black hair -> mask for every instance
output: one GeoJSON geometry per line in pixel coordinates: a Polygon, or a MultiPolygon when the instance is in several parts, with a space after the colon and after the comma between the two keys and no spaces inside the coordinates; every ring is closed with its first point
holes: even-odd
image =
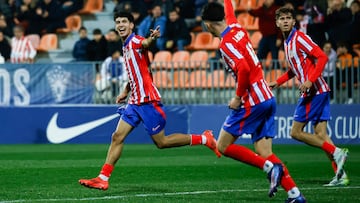
{"type": "Polygon", "coordinates": [[[202,10],[202,20],[207,21],[221,21],[223,20],[225,15],[224,11],[224,7],[220,4],[215,2],[212,2],[205,5],[202,10]]]}
{"type": "Polygon", "coordinates": [[[97,28],[93,30],[93,35],[97,35],[95,34],[99,35],[102,35],[102,31],[98,28],[97,28]]]}
{"type": "Polygon", "coordinates": [[[283,6],[276,10],[275,15],[277,20],[279,18],[281,14],[288,14],[290,13],[293,19],[297,19],[295,17],[295,10],[289,7],[285,6],[283,6]]]}
{"type": "Polygon", "coordinates": [[[132,14],[128,12],[121,11],[119,12],[114,13],[114,22],[117,18],[121,17],[122,18],[126,18],[132,23],[134,23],[134,18],[132,14]]]}
{"type": "Polygon", "coordinates": [[[79,30],[79,31],[83,30],[87,31],[87,28],[83,26],[81,26],[79,30]]]}

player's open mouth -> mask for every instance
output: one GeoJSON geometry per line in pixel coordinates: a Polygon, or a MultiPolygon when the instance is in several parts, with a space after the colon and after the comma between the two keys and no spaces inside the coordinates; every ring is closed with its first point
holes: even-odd
{"type": "Polygon", "coordinates": [[[125,28],[122,28],[118,29],[118,30],[120,34],[125,34],[123,33],[127,30],[125,28]]]}

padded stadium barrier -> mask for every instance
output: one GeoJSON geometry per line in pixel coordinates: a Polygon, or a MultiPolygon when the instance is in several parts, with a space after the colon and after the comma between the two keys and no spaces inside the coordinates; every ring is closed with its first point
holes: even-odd
{"type": "MultiPolygon", "coordinates": [[[[55,106],[47,105],[34,106],[15,107],[15,106],[0,107],[0,144],[29,144],[52,143],[56,144],[67,143],[110,143],[111,139],[111,135],[116,126],[119,119],[119,115],[115,113],[118,107],[114,105],[57,105],[55,106]]],[[[190,133],[200,133],[207,129],[213,130],[217,138],[223,122],[230,111],[226,105],[165,105],[165,110],[167,117],[166,134],[170,134],[175,132],[190,133]]],[[[336,144],[360,144],[360,105],[337,105],[331,105],[332,118],[327,128],[329,135],[336,144]]],[[[277,137],[273,140],[275,144],[299,144],[289,136],[292,120],[292,114],[296,105],[290,105],[278,104],[275,123],[277,137]]],[[[134,129],[126,139],[126,143],[133,143],[142,144],[153,143],[150,137],[146,132],[141,123],[138,128],[134,129]]],[[[251,140],[249,135],[244,135],[237,142],[250,145],[251,140]]],[[[311,130],[311,125],[306,126],[307,131],[311,130]]]]}

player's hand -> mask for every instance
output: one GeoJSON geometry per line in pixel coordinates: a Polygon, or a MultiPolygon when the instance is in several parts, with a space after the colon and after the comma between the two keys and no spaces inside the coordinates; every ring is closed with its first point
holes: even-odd
{"type": "Polygon", "coordinates": [[[126,97],[127,99],[128,93],[126,92],[122,92],[121,94],[117,96],[116,101],[117,104],[125,103],[126,101],[126,97]]]}
{"type": "Polygon", "coordinates": [[[278,87],[279,86],[277,82],[275,81],[271,82],[267,85],[272,89],[274,89],[278,87]]]}
{"type": "Polygon", "coordinates": [[[160,37],[161,33],[160,35],[160,26],[158,26],[154,29],[150,29],[150,36],[151,38],[155,38],[155,39],[160,37]]]}
{"type": "Polygon", "coordinates": [[[311,87],[312,87],[312,82],[308,80],[306,81],[302,84],[299,86],[299,89],[301,93],[309,92],[311,87]]]}
{"type": "Polygon", "coordinates": [[[229,103],[229,108],[234,110],[238,110],[242,103],[242,101],[240,97],[236,96],[234,98],[233,97],[229,103]]]}

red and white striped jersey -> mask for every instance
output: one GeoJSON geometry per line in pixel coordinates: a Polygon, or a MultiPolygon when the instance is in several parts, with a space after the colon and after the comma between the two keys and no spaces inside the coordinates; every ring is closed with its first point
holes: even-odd
{"type": "Polygon", "coordinates": [[[20,63],[29,62],[26,60],[30,59],[34,59],[36,55],[36,51],[27,37],[24,36],[19,39],[18,39],[15,37],[12,38],[11,43],[11,54],[10,59],[12,63],[20,63]]]}
{"type": "MultiPolygon", "coordinates": [[[[313,42],[309,36],[300,31],[293,29],[290,34],[288,38],[284,43],[284,47],[286,58],[290,65],[290,70],[297,78],[301,84],[308,80],[310,80],[313,84],[311,94],[319,94],[330,91],[330,89],[323,77],[321,75],[328,59],[326,55],[317,44],[313,42]]],[[[303,97],[308,95],[305,92],[302,96],[303,97]]]]}
{"type": "Polygon", "coordinates": [[[253,106],[272,98],[273,94],[264,79],[261,63],[257,57],[246,31],[240,24],[238,24],[232,8],[231,1],[224,1],[226,22],[229,25],[221,34],[222,39],[220,45],[220,52],[226,64],[227,71],[231,73],[237,83],[236,91],[236,95],[243,98],[242,99],[244,107],[253,106]]]}
{"type": "Polygon", "coordinates": [[[128,37],[123,46],[123,55],[128,76],[130,86],[131,90],[130,97],[127,103],[134,104],[138,104],[145,103],[153,101],[160,101],[161,96],[153,81],[152,74],[149,65],[148,51],[142,47],[142,40],[146,39],[133,33],[128,37]]]}

